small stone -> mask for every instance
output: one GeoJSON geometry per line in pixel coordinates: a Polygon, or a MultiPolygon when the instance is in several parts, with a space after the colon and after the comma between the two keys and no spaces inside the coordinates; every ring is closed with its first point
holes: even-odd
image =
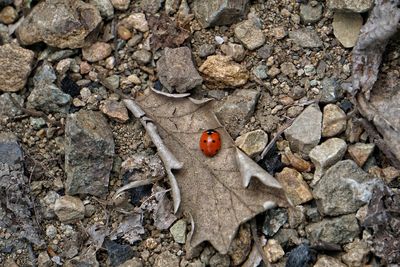
{"type": "Polygon", "coordinates": [[[311,4],[313,3],[309,2],[308,3],[300,5],[300,13],[301,21],[305,24],[314,23],[320,20],[322,16],[322,12],[323,8],[321,4],[317,2],[316,6],[311,4]]]}
{"type": "Polygon", "coordinates": [[[345,48],[350,48],[354,47],[357,41],[363,21],[363,19],[361,15],[357,13],[341,12],[335,12],[332,25],[333,25],[334,35],[345,48]]]}
{"type": "Polygon", "coordinates": [[[345,244],[350,242],[356,238],[360,234],[361,230],[356,218],[354,214],[347,215],[343,215],[343,216],[325,219],[319,222],[310,224],[306,226],[307,237],[310,241],[312,243],[319,241],[319,240],[336,244],[345,244]]]}
{"type": "Polygon", "coordinates": [[[86,204],[88,205],[85,205],[85,217],[88,218],[92,217],[95,213],[97,209],[94,205],[90,204],[86,204]]]}
{"type": "Polygon", "coordinates": [[[351,158],[356,162],[358,166],[362,167],[368,159],[374,150],[375,146],[375,144],[369,143],[370,144],[360,143],[355,143],[357,144],[350,145],[348,148],[348,152],[351,158]]]}
{"type": "Polygon", "coordinates": [[[0,22],[6,24],[6,25],[11,24],[17,19],[18,15],[17,11],[11,6],[5,6],[0,12],[0,22]]]}
{"type": "Polygon", "coordinates": [[[121,37],[121,39],[126,41],[130,39],[132,37],[132,33],[129,29],[122,25],[120,25],[119,27],[118,25],[117,32],[120,39],[121,37]]]}
{"type": "MultiPolygon", "coordinates": [[[[107,266],[118,266],[123,263],[130,259],[134,256],[134,252],[131,247],[130,245],[117,243],[117,242],[106,239],[103,244],[107,252],[108,256],[107,262],[107,266]]],[[[90,265],[88,266],[92,266],[94,265],[90,265]]]]}
{"type": "Polygon", "coordinates": [[[111,0],[111,2],[115,9],[123,11],[127,10],[130,4],[130,1],[132,0],[111,0]]]}
{"type": "Polygon", "coordinates": [[[8,44],[0,46],[0,91],[7,92],[15,92],[19,91],[24,87],[31,72],[34,58],[34,52],[30,50],[20,47],[16,45],[8,44]]]}
{"type": "Polygon", "coordinates": [[[331,138],[322,143],[322,144],[315,147],[310,151],[309,156],[311,160],[314,164],[316,168],[314,175],[314,180],[313,184],[315,184],[321,177],[325,172],[328,168],[335,164],[342,159],[346,151],[347,145],[345,141],[341,139],[337,138],[331,138]]]}
{"type": "Polygon", "coordinates": [[[184,93],[202,84],[203,79],[202,78],[197,71],[192,60],[191,50],[187,47],[174,48],[176,49],[164,48],[164,54],[157,62],[157,70],[159,77],[160,81],[171,93],[175,90],[179,93],[184,93]]]}
{"type": "Polygon", "coordinates": [[[230,57],[219,55],[208,56],[204,63],[200,66],[199,71],[203,73],[207,81],[218,86],[225,88],[242,86],[242,85],[246,84],[249,78],[249,74],[246,68],[242,65],[236,63],[232,61],[230,57]]]}
{"type": "Polygon", "coordinates": [[[344,250],[347,252],[342,257],[343,262],[348,266],[360,267],[365,266],[365,262],[368,262],[367,257],[371,250],[367,242],[361,240],[357,240],[344,246],[344,250]]]}
{"type": "Polygon", "coordinates": [[[83,74],[88,74],[91,70],[92,68],[90,64],[85,61],[82,61],[80,64],[80,73],[83,74]]]}
{"type": "Polygon", "coordinates": [[[148,13],[154,14],[158,12],[158,11],[161,7],[161,6],[164,1],[165,0],[142,0],[144,1],[140,1],[140,5],[141,9],[148,13]]]}
{"type": "Polygon", "coordinates": [[[285,255],[285,252],[277,241],[273,239],[269,239],[267,243],[263,248],[269,262],[271,263],[275,263],[285,255]]]}
{"type": "Polygon", "coordinates": [[[253,69],[253,73],[257,78],[262,80],[268,78],[267,71],[267,66],[263,65],[258,65],[253,69]]]}
{"type": "Polygon", "coordinates": [[[230,263],[230,257],[227,255],[223,255],[219,253],[215,253],[210,259],[210,267],[227,267],[231,266],[230,263]]]}
{"type": "Polygon", "coordinates": [[[89,3],[95,6],[99,11],[101,16],[107,20],[113,18],[114,14],[114,10],[113,6],[110,1],[111,0],[90,0],[89,3]]]}
{"type": "Polygon", "coordinates": [[[13,133],[0,131],[0,163],[11,165],[20,164],[23,160],[23,152],[21,147],[18,142],[17,138],[13,133]]]}
{"type": "Polygon", "coordinates": [[[347,120],[346,114],[344,112],[341,108],[334,104],[329,104],[324,107],[323,111],[322,130],[322,136],[325,137],[330,137],[335,136],[345,131],[346,130],[347,120]]]}
{"type": "Polygon", "coordinates": [[[313,267],[327,267],[325,266],[334,267],[348,267],[339,260],[335,258],[329,256],[323,255],[319,257],[317,261],[313,267]]]}
{"type": "Polygon", "coordinates": [[[49,267],[53,266],[53,263],[50,258],[47,252],[45,251],[43,251],[39,253],[37,260],[38,267],[49,267]]]}
{"type": "Polygon", "coordinates": [[[165,12],[169,15],[170,15],[174,14],[177,10],[179,6],[180,2],[179,0],[166,0],[165,3],[165,12]]]}
{"type": "Polygon", "coordinates": [[[111,45],[107,43],[101,42],[97,42],[92,45],[88,47],[83,48],[82,51],[82,55],[84,59],[90,62],[96,62],[104,59],[111,55],[112,49],[111,45]]]}
{"type": "Polygon", "coordinates": [[[287,197],[292,201],[293,205],[297,205],[308,202],[314,198],[307,184],[304,180],[301,174],[295,170],[290,168],[284,168],[281,172],[276,174],[276,178],[281,184],[284,190],[287,194],[287,197]]]}
{"type": "Polygon", "coordinates": [[[48,219],[53,219],[55,216],[54,209],[54,205],[56,201],[60,196],[59,194],[54,191],[49,191],[45,196],[45,197],[40,200],[40,201],[42,208],[42,212],[45,218],[48,219]]]}
{"type": "Polygon", "coordinates": [[[358,1],[350,0],[327,0],[327,5],[329,9],[352,12],[363,13],[369,10],[373,7],[374,3],[374,0],[356,0],[358,1]]]}
{"type": "Polygon", "coordinates": [[[183,220],[178,220],[178,221],[174,223],[174,224],[170,229],[170,231],[175,241],[176,242],[180,244],[185,244],[186,240],[186,230],[187,226],[185,221],[183,220]]]}
{"type": "Polygon", "coordinates": [[[312,168],[312,164],[309,162],[301,158],[302,157],[298,155],[291,152],[289,148],[286,148],[284,154],[287,159],[288,159],[288,163],[295,169],[300,172],[310,172],[312,168]]]}
{"type": "Polygon", "coordinates": [[[48,225],[46,228],[46,236],[50,238],[51,239],[55,238],[57,234],[57,228],[53,225],[48,225]]]}
{"type": "Polygon", "coordinates": [[[322,81],[322,88],[320,96],[320,102],[324,104],[333,103],[340,99],[342,97],[343,93],[343,92],[337,79],[325,77],[322,81]]]}
{"type": "Polygon", "coordinates": [[[235,141],[236,146],[237,146],[250,157],[254,157],[260,154],[268,143],[268,135],[262,130],[254,130],[256,131],[249,132],[243,135],[238,137],[235,141]]]}
{"type": "Polygon", "coordinates": [[[152,53],[149,51],[142,49],[135,51],[132,56],[132,58],[140,64],[146,64],[150,63],[150,62],[152,58],[152,53]]]}
{"type": "Polygon", "coordinates": [[[334,216],[356,212],[359,208],[369,202],[372,195],[372,191],[374,186],[371,182],[371,176],[365,172],[354,162],[350,160],[344,160],[338,162],[327,170],[325,175],[320,180],[314,188],[313,193],[316,200],[319,211],[325,215],[334,216]]]}
{"type": "Polygon", "coordinates": [[[112,100],[106,100],[100,109],[102,112],[110,118],[114,119],[117,121],[121,122],[125,122],[130,119],[128,113],[127,109],[123,103],[118,101],[112,100]]]}
{"type": "Polygon", "coordinates": [[[140,258],[133,258],[131,259],[126,261],[122,264],[117,267],[143,267],[143,264],[140,258]]]}
{"type": "Polygon", "coordinates": [[[121,25],[125,26],[128,29],[133,29],[137,30],[141,32],[145,32],[149,31],[149,27],[144,13],[133,13],[126,18],[121,21],[120,24],[121,25]]]}
{"type": "Polygon", "coordinates": [[[292,246],[301,244],[302,241],[301,240],[296,230],[292,229],[289,229],[281,228],[273,238],[283,247],[292,247],[292,246]]]}
{"type": "Polygon", "coordinates": [[[288,220],[290,227],[290,228],[294,229],[300,225],[305,222],[305,209],[303,206],[300,205],[296,206],[292,207],[294,208],[288,209],[288,220]]]}
{"type": "Polygon", "coordinates": [[[273,48],[269,45],[265,44],[267,45],[264,45],[260,48],[257,50],[257,56],[262,59],[267,59],[271,56],[273,48]]]}
{"type": "Polygon", "coordinates": [[[156,240],[153,238],[151,237],[149,238],[144,241],[144,245],[146,249],[153,250],[158,246],[158,244],[156,240]]]}
{"type": "Polygon", "coordinates": [[[226,44],[221,45],[221,51],[227,56],[232,57],[232,59],[238,62],[240,62],[244,59],[245,55],[245,51],[242,45],[238,44],[230,43],[226,44]]]}
{"type": "Polygon", "coordinates": [[[241,225],[238,232],[229,249],[228,255],[230,256],[231,260],[231,264],[234,266],[238,266],[245,261],[247,257],[250,252],[252,243],[252,238],[249,224],[245,224],[241,225]]]}
{"type": "Polygon", "coordinates": [[[285,36],[286,38],[287,33],[284,27],[282,26],[278,26],[280,27],[276,27],[272,29],[272,35],[278,40],[280,40],[284,38],[285,36]]]}
{"type": "Polygon", "coordinates": [[[280,65],[280,69],[283,74],[287,76],[292,77],[297,73],[297,70],[295,66],[292,62],[285,62],[280,65]]]}
{"type": "Polygon", "coordinates": [[[204,58],[215,53],[215,45],[211,44],[202,44],[199,48],[199,52],[198,52],[200,57],[203,58],[204,58]]]}
{"type": "Polygon", "coordinates": [[[265,36],[261,29],[259,29],[255,23],[251,20],[245,20],[245,21],[238,23],[234,29],[234,33],[236,38],[240,40],[246,48],[250,50],[254,50],[262,46],[265,42],[265,36]]]}
{"type": "Polygon", "coordinates": [[[23,114],[19,107],[15,106],[12,101],[11,98],[12,96],[22,107],[24,103],[23,99],[20,95],[7,93],[4,93],[0,95],[0,118],[4,116],[5,117],[11,118],[23,114]]]}
{"type": "Polygon", "coordinates": [[[265,217],[262,229],[263,234],[269,237],[274,236],[285,223],[287,222],[288,218],[287,212],[285,209],[279,208],[274,208],[276,209],[271,209],[267,211],[265,217]]]}
{"type": "Polygon", "coordinates": [[[306,65],[304,68],[304,74],[307,76],[314,76],[316,72],[315,69],[316,68],[312,65],[306,65]]]}
{"type": "Polygon", "coordinates": [[[277,75],[281,73],[281,70],[278,68],[274,66],[273,66],[268,70],[267,74],[267,78],[268,76],[272,78],[273,78],[277,76],[277,75]]]}
{"type": "Polygon", "coordinates": [[[165,251],[160,254],[156,256],[155,261],[153,266],[156,267],[175,267],[179,266],[179,260],[177,256],[168,251],[165,251]]]}
{"type": "Polygon", "coordinates": [[[319,142],[321,138],[321,134],[322,114],[318,106],[314,105],[310,105],[297,117],[290,127],[289,127],[284,131],[286,139],[289,141],[291,150],[295,152],[299,152],[303,153],[308,156],[308,154],[319,142]]]}
{"type": "Polygon", "coordinates": [[[84,218],[84,214],[85,210],[83,203],[79,198],[71,196],[66,195],[61,197],[56,200],[54,207],[54,211],[60,221],[64,223],[68,223],[75,222],[84,218]]]}
{"type": "Polygon", "coordinates": [[[316,31],[309,29],[303,28],[305,29],[300,29],[292,31],[289,32],[289,38],[293,40],[296,44],[304,48],[315,48],[322,47],[323,44],[321,40],[316,31]]]}
{"type": "Polygon", "coordinates": [[[225,41],[223,37],[216,35],[218,36],[214,36],[216,37],[214,38],[216,43],[219,45],[222,45],[224,42],[225,41]]]}

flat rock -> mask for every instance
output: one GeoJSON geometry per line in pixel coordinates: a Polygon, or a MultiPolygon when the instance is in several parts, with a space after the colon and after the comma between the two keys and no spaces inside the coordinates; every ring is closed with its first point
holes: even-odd
{"type": "Polygon", "coordinates": [[[125,122],[130,119],[128,113],[127,109],[123,103],[118,101],[112,100],[106,100],[102,106],[100,108],[102,112],[110,118],[120,122],[125,122]]]}
{"type": "Polygon", "coordinates": [[[157,70],[160,81],[171,93],[175,90],[179,93],[183,93],[188,91],[199,85],[201,85],[203,80],[196,69],[192,60],[192,56],[191,51],[188,47],[182,47],[173,49],[167,48],[164,49],[164,54],[157,62],[157,70]]]}
{"type": "Polygon", "coordinates": [[[229,88],[241,86],[245,84],[249,78],[249,72],[244,66],[232,61],[231,57],[219,55],[213,55],[208,57],[207,57],[206,61],[200,66],[199,71],[204,74],[206,80],[212,85],[214,85],[220,88],[229,88]]]}
{"type": "Polygon", "coordinates": [[[176,242],[180,244],[185,244],[186,240],[186,233],[187,225],[185,221],[183,220],[178,220],[178,221],[174,223],[174,224],[170,229],[171,234],[176,242]]]}
{"type": "Polygon", "coordinates": [[[287,128],[284,132],[286,138],[289,142],[291,150],[295,152],[300,152],[308,156],[308,154],[320,141],[321,137],[322,115],[321,111],[317,105],[310,105],[297,117],[290,127],[287,128]]]}
{"type": "Polygon", "coordinates": [[[34,59],[34,52],[30,50],[23,48],[13,44],[6,44],[1,46],[0,47],[0,91],[7,92],[15,92],[19,91],[24,87],[31,72],[34,59]]]}
{"type": "Polygon", "coordinates": [[[339,260],[333,257],[328,256],[324,255],[323,255],[319,257],[317,261],[313,267],[327,267],[325,266],[334,267],[347,267],[347,265],[346,265],[339,260]]]}
{"type": "Polygon", "coordinates": [[[312,193],[308,185],[304,180],[301,174],[297,171],[293,169],[289,168],[284,168],[281,172],[276,174],[276,178],[280,183],[285,191],[288,197],[294,205],[298,205],[309,201],[313,199],[312,193]]]}
{"type": "Polygon", "coordinates": [[[226,98],[215,111],[216,115],[221,123],[222,123],[233,138],[237,137],[239,133],[246,123],[247,123],[254,112],[256,104],[260,95],[260,92],[256,90],[250,90],[238,89],[231,95],[226,98]]]}
{"type": "Polygon", "coordinates": [[[363,13],[369,10],[373,7],[374,1],[375,0],[327,0],[327,7],[330,9],[342,11],[352,12],[363,13]]]}
{"type": "Polygon", "coordinates": [[[315,30],[307,29],[306,28],[302,28],[302,29],[295,30],[293,31],[289,31],[289,38],[293,40],[293,42],[300,46],[304,48],[315,48],[322,47],[323,44],[320,38],[315,30]]]}
{"type": "Polygon", "coordinates": [[[350,160],[345,160],[337,163],[328,169],[325,175],[320,180],[313,190],[313,195],[316,200],[319,211],[323,214],[333,216],[352,213],[357,211],[362,206],[369,202],[372,192],[373,183],[371,183],[371,176],[365,172],[354,162],[350,160]]]}
{"type": "Polygon", "coordinates": [[[358,166],[362,167],[368,159],[374,150],[375,146],[375,144],[371,143],[365,144],[367,143],[355,143],[357,144],[350,145],[348,148],[348,152],[351,158],[356,162],[358,166]]]}
{"type": "Polygon", "coordinates": [[[239,23],[235,26],[234,31],[235,37],[240,40],[245,47],[250,50],[254,50],[262,46],[265,42],[265,36],[262,30],[255,24],[253,20],[249,19],[251,20],[246,20],[239,23]]]}
{"type": "Polygon", "coordinates": [[[111,55],[112,49],[110,44],[103,42],[97,42],[91,45],[92,46],[85,47],[82,49],[82,53],[83,59],[84,59],[90,62],[96,62],[104,59],[111,55]]]}
{"type": "Polygon", "coordinates": [[[72,114],[67,117],[65,129],[65,170],[67,178],[66,183],[66,192],[71,195],[80,194],[88,194],[96,196],[101,196],[107,193],[110,173],[112,166],[115,146],[111,130],[106,120],[102,114],[98,112],[81,110],[79,112],[72,114]]]}
{"type": "Polygon", "coordinates": [[[102,20],[102,18],[96,7],[92,5],[79,0],[47,0],[41,2],[34,6],[32,10],[19,27],[16,32],[18,38],[21,44],[26,45],[30,45],[42,41],[51,46],[62,48],[78,48],[88,45],[88,36],[95,31],[102,20]]]}
{"type": "Polygon", "coordinates": [[[179,259],[178,257],[167,250],[156,256],[154,264],[154,267],[175,267],[179,266],[179,259]]]}
{"type": "Polygon", "coordinates": [[[306,24],[310,23],[314,23],[320,20],[322,16],[323,7],[322,7],[321,3],[314,1],[309,1],[308,3],[302,4],[300,6],[300,17],[303,23],[306,24]]]}
{"type": "Polygon", "coordinates": [[[23,98],[20,95],[7,93],[3,93],[0,97],[0,118],[2,117],[6,117],[11,118],[20,115],[24,114],[23,113],[20,109],[20,108],[14,105],[11,99],[11,95],[20,105],[21,106],[23,106],[24,102],[23,98]]]}
{"type": "Polygon", "coordinates": [[[18,142],[17,138],[13,133],[9,132],[1,132],[0,130],[0,163],[11,165],[13,165],[21,163],[23,159],[23,152],[21,147],[18,142]]]}
{"type": "Polygon", "coordinates": [[[240,136],[235,140],[235,144],[244,152],[250,157],[253,157],[260,154],[268,143],[268,135],[264,131],[259,129],[259,130],[252,131],[240,136]]]}
{"type": "Polygon", "coordinates": [[[345,141],[339,138],[332,138],[327,140],[321,144],[315,147],[310,151],[309,156],[311,160],[314,164],[316,168],[314,175],[314,183],[316,183],[326,171],[330,167],[335,164],[342,159],[347,149],[347,145],[345,141]]]}
{"type": "Polygon", "coordinates": [[[76,197],[66,195],[57,199],[54,205],[54,211],[60,221],[64,223],[68,223],[75,222],[84,218],[84,214],[85,210],[83,202],[78,198],[76,197]]]}
{"type": "Polygon", "coordinates": [[[196,0],[193,4],[193,10],[196,17],[200,22],[204,28],[210,27],[218,25],[229,25],[236,22],[242,18],[245,12],[247,3],[250,1],[246,0],[209,0],[205,1],[201,0],[196,0]]]}
{"type": "Polygon", "coordinates": [[[335,12],[333,20],[333,25],[334,35],[345,48],[350,48],[354,47],[357,41],[363,21],[363,19],[361,15],[357,13],[341,12],[335,12]]]}
{"type": "Polygon", "coordinates": [[[345,244],[350,242],[355,239],[359,235],[361,230],[359,226],[356,218],[354,214],[349,214],[329,219],[325,219],[320,222],[310,224],[306,227],[306,231],[307,237],[312,244],[320,240],[337,244],[345,244]]]}

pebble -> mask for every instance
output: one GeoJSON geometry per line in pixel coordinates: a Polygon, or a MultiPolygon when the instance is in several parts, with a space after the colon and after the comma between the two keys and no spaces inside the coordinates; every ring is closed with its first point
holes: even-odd
{"type": "MultiPolygon", "coordinates": [[[[284,152],[284,156],[287,160],[288,161],[287,164],[291,166],[295,169],[300,172],[310,172],[312,168],[312,164],[309,162],[305,160],[298,155],[291,152],[289,148],[286,148],[284,152]]],[[[283,157],[282,160],[283,162],[283,157]]]]}
{"type": "MultiPolygon", "coordinates": [[[[314,76],[316,73],[315,67],[312,65],[306,65],[304,68],[304,74],[307,76],[314,76]]],[[[313,84],[310,85],[313,86],[313,84]]]]}
{"type": "Polygon", "coordinates": [[[287,76],[292,77],[297,73],[297,70],[295,66],[292,62],[285,62],[280,65],[280,69],[282,73],[283,74],[287,76]]]}
{"type": "Polygon", "coordinates": [[[111,0],[111,2],[115,9],[123,11],[128,9],[131,0],[111,0]]]}
{"type": "MultiPolygon", "coordinates": [[[[210,55],[214,54],[216,50],[215,49],[215,45],[211,44],[202,44],[199,48],[199,55],[201,58],[205,58],[210,55]]],[[[221,48],[222,50],[222,47],[221,48]]]]}
{"type": "Polygon", "coordinates": [[[178,220],[178,221],[174,223],[174,224],[170,229],[171,234],[176,242],[180,244],[185,244],[186,240],[186,230],[187,226],[186,221],[182,220],[178,220]]]}
{"type": "Polygon", "coordinates": [[[281,208],[275,208],[267,211],[265,217],[262,229],[263,234],[269,237],[271,237],[275,235],[287,221],[288,219],[288,215],[286,210],[281,208]]]}
{"type": "Polygon", "coordinates": [[[284,27],[282,26],[278,26],[280,27],[273,28],[272,31],[272,36],[276,37],[275,38],[275,39],[280,40],[286,37],[287,33],[284,27]]]}
{"type": "Polygon", "coordinates": [[[155,261],[153,266],[156,267],[175,267],[179,266],[179,260],[177,256],[168,251],[165,251],[160,254],[156,256],[155,261]]]}
{"type": "Polygon", "coordinates": [[[151,52],[144,49],[139,49],[133,53],[132,58],[140,64],[144,64],[143,65],[150,63],[150,62],[152,58],[152,54],[151,52]]]}
{"type": "Polygon", "coordinates": [[[214,38],[216,43],[219,45],[222,45],[224,42],[224,38],[220,36],[216,35],[218,36],[214,36],[216,37],[214,38]]]}
{"type": "Polygon", "coordinates": [[[227,255],[223,255],[219,253],[215,253],[210,259],[210,263],[209,261],[210,267],[227,267],[231,266],[230,263],[230,257],[227,255]]]}
{"type": "Polygon", "coordinates": [[[313,267],[327,267],[325,266],[334,267],[348,267],[339,260],[333,257],[325,255],[323,255],[319,257],[317,261],[313,267]]]}
{"type": "Polygon", "coordinates": [[[275,66],[273,66],[267,71],[267,75],[265,76],[269,77],[268,76],[272,78],[276,77],[277,75],[281,73],[281,70],[275,66]]]}
{"type": "Polygon", "coordinates": [[[231,58],[237,62],[241,62],[244,59],[245,55],[245,50],[242,45],[233,43],[226,43],[228,44],[224,44],[221,46],[221,50],[226,56],[233,57],[231,58]]]}
{"type": "Polygon", "coordinates": [[[357,41],[363,21],[363,19],[361,15],[357,13],[341,12],[335,12],[332,25],[333,25],[334,35],[345,48],[350,48],[354,47],[357,41]]]}
{"type": "Polygon", "coordinates": [[[324,107],[323,111],[322,128],[322,136],[325,137],[330,137],[338,135],[346,130],[347,121],[347,117],[343,110],[341,108],[334,104],[329,104],[324,107]]]}
{"type": "Polygon", "coordinates": [[[49,191],[40,201],[42,209],[42,212],[45,218],[48,219],[53,219],[55,216],[54,209],[54,205],[56,201],[60,196],[57,192],[53,191],[49,191]]]}
{"type": "Polygon", "coordinates": [[[149,30],[149,26],[144,13],[133,13],[126,18],[121,21],[119,25],[123,25],[129,29],[133,29],[137,30],[141,32],[148,32],[149,30]]]}
{"type": "Polygon", "coordinates": [[[300,13],[301,21],[305,24],[313,23],[317,22],[321,19],[322,15],[323,8],[321,4],[319,2],[315,1],[309,1],[308,3],[302,4],[300,6],[300,13]]]}
{"type": "Polygon", "coordinates": [[[369,253],[370,253],[371,249],[368,244],[368,243],[362,240],[356,240],[353,242],[345,245],[344,248],[345,252],[346,252],[342,257],[343,262],[348,266],[360,267],[365,266],[365,262],[369,261],[368,260],[367,258],[369,253]]]}
{"type": "Polygon", "coordinates": [[[330,9],[342,11],[352,12],[363,13],[369,10],[373,7],[374,3],[374,0],[356,0],[358,1],[352,0],[327,0],[326,3],[328,8],[330,9]]]}
{"type": "Polygon", "coordinates": [[[317,105],[310,105],[297,117],[290,127],[289,127],[284,131],[286,139],[289,141],[290,147],[293,152],[300,152],[308,156],[308,154],[319,142],[321,138],[322,113],[317,105]]]}
{"type": "Polygon", "coordinates": [[[252,131],[238,137],[235,141],[236,146],[237,146],[250,157],[254,157],[260,154],[268,143],[268,135],[263,130],[259,129],[259,130],[252,131]]]}
{"type": "Polygon", "coordinates": [[[53,263],[50,258],[47,252],[45,251],[43,251],[39,253],[37,260],[38,267],[52,267],[53,265],[53,263]]]}
{"type": "Polygon", "coordinates": [[[225,88],[229,88],[241,86],[247,83],[249,78],[249,74],[247,70],[244,66],[237,63],[233,62],[231,58],[227,56],[217,55],[213,55],[208,57],[207,57],[206,61],[200,66],[199,71],[204,74],[205,79],[212,84],[225,88]]]}
{"type": "Polygon", "coordinates": [[[134,256],[134,252],[129,244],[120,244],[114,241],[108,240],[110,239],[105,239],[103,245],[105,248],[107,252],[108,256],[107,262],[107,266],[118,266],[123,263],[130,259],[134,256]]]}
{"type": "Polygon", "coordinates": [[[71,196],[66,195],[61,197],[57,199],[54,205],[54,211],[60,221],[64,223],[70,223],[75,222],[84,218],[85,209],[83,203],[79,198],[71,196]]]}
{"type": "Polygon", "coordinates": [[[300,173],[294,169],[285,167],[281,172],[276,174],[276,179],[280,182],[288,197],[294,205],[298,205],[309,201],[313,199],[312,193],[308,185],[304,180],[301,173],[300,173]]]}
{"type": "Polygon", "coordinates": [[[22,107],[24,103],[23,99],[20,95],[7,93],[4,93],[0,95],[0,118],[4,116],[4,117],[8,117],[11,118],[20,115],[24,114],[23,113],[18,107],[14,105],[10,97],[11,95],[22,107]]]}
{"type": "Polygon", "coordinates": [[[257,78],[262,80],[268,78],[267,70],[267,66],[263,65],[258,65],[253,69],[253,73],[257,78]]]}
{"type": "Polygon", "coordinates": [[[368,144],[364,143],[355,143],[357,144],[350,145],[348,148],[348,152],[351,158],[356,162],[358,166],[362,167],[368,159],[373,152],[375,147],[375,144],[369,143],[368,144]]]}
{"type": "Polygon", "coordinates": [[[329,77],[325,77],[322,81],[322,88],[320,96],[320,102],[324,104],[333,103],[337,101],[343,96],[343,92],[341,86],[340,88],[340,84],[336,78],[329,77]]]}
{"type": "Polygon", "coordinates": [[[267,44],[264,45],[260,48],[257,50],[257,56],[262,59],[266,59],[270,57],[272,53],[273,48],[271,48],[273,47],[267,44]]]}
{"type": "Polygon", "coordinates": [[[263,247],[263,251],[265,252],[267,258],[270,263],[275,263],[285,255],[285,253],[283,249],[280,244],[276,240],[272,239],[270,239],[266,242],[268,243],[263,247]]]}
{"type": "Polygon", "coordinates": [[[123,123],[129,120],[129,117],[127,109],[123,103],[118,101],[112,100],[106,100],[102,106],[100,108],[101,111],[110,118],[123,123]]]}
{"type": "Polygon", "coordinates": [[[347,149],[347,145],[345,141],[339,138],[330,138],[321,144],[315,147],[310,151],[309,156],[314,165],[316,169],[314,173],[314,179],[313,184],[316,184],[329,167],[335,164],[342,159],[347,149]]]}
{"type": "Polygon", "coordinates": [[[304,28],[305,29],[300,29],[292,31],[289,31],[289,38],[293,40],[293,42],[300,46],[304,48],[315,48],[322,47],[323,44],[321,40],[316,31],[310,29],[304,28]]]}
{"type": "Polygon", "coordinates": [[[238,232],[229,249],[228,255],[230,256],[231,260],[231,264],[234,266],[238,266],[244,262],[250,252],[252,245],[252,237],[251,233],[250,226],[249,224],[244,224],[242,225],[241,225],[238,232]]]}
{"type": "Polygon", "coordinates": [[[117,29],[118,36],[123,40],[127,41],[128,40],[132,37],[132,32],[126,27],[122,25],[119,25],[117,29]]]}
{"type": "Polygon", "coordinates": [[[111,0],[90,0],[89,3],[95,6],[99,11],[102,17],[107,20],[113,18],[114,14],[114,10],[113,6],[110,1],[111,0]]]}
{"type": "Polygon", "coordinates": [[[246,48],[250,50],[254,50],[262,46],[265,42],[265,36],[263,32],[253,21],[254,20],[246,20],[237,24],[234,29],[234,33],[236,38],[240,40],[246,48]]]}
{"type": "Polygon", "coordinates": [[[54,239],[56,237],[57,233],[57,228],[53,225],[48,225],[46,228],[46,236],[50,238],[50,239],[54,239]]]}
{"type": "Polygon", "coordinates": [[[92,45],[91,46],[82,48],[82,53],[83,59],[88,61],[91,62],[96,62],[104,59],[111,55],[112,49],[111,45],[107,43],[101,42],[97,42],[92,45]]]}
{"type": "Polygon", "coordinates": [[[0,22],[6,24],[6,25],[14,23],[17,18],[18,18],[18,14],[14,7],[10,6],[5,6],[0,12],[0,22]]]}

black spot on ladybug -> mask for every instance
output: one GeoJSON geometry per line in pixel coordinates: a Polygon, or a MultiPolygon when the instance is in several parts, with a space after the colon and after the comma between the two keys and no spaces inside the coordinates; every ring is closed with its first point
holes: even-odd
{"type": "Polygon", "coordinates": [[[71,79],[67,74],[61,81],[61,87],[62,91],[74,97],[78,96],[80,93],[80,89],[76,82],[71,79]]]}
{"type": "Polygon", "coordinates": [[[205,143],[207,143],[207,140],[202,141],[205,143]]]}
{"type": "Polygon", "coordinates": [[[212,139],[212,143],[215,143],[217,141],[213,140],[212,139]]]}

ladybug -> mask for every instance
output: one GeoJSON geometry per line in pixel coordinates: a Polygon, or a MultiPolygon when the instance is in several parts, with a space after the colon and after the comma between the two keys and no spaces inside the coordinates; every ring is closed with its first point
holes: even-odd
{"type": "Polygon", "coordinates": [[[199,146],[204,155],[208,157],[212,157],[216,155],[221,148],[221,140],[220,135],[216,130],[210,129],[203,132],[200,138],[199,146]]]}

